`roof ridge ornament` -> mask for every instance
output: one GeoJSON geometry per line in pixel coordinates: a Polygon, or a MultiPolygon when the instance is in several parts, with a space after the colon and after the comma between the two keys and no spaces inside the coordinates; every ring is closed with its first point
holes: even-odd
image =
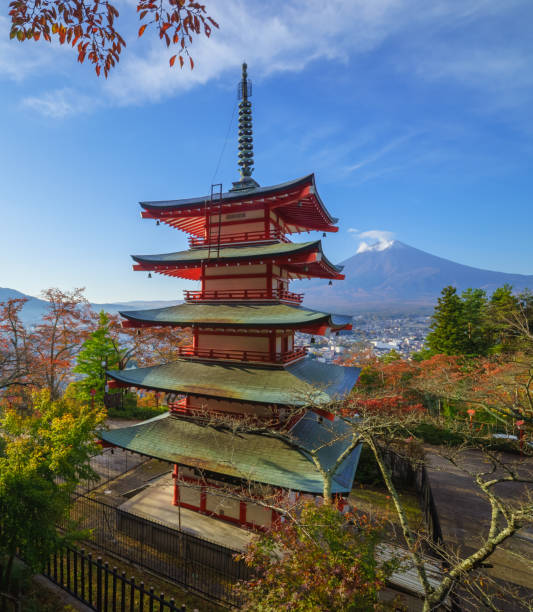
{"type": "Polygon", "coordinates": [[[239,113],[238,137],[239,162],[241,179],[233,183],[233,187],[230,191],[237,191],[259,188],[259,184],[251,177],[254,169],[253,138],[252,119],[252,104],[249,98],[252,94],[252,82],[248,79],[247,68],[245,61],[242,65],[242,79],[238,85],[239,113]]]}

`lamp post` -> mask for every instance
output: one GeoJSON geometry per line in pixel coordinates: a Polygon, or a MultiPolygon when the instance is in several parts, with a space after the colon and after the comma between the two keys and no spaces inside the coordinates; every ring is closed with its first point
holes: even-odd
{"type": "Polygon", "coordinates": [[[476,412],[475,409],[469,409],[468,408],[467,413],[469,416],[469,426],[471,430],[472,428],[472,424],[473,416],[474,416],[476,412]]]}
{"type": "Polygon", "coordinates": [[[520,451],[523,453],[524,437],[523,425],[525,424],[525,420],[517,420],[515,424],[518,430],[518,434],[520,451]]]}
{"type": "Polygon", "coordinates": [[[109,387],[108,389],[107,374],[107,366],[108,368],[107,356],[101,363],[102,368],[103,372],[104,392],[104,404],[107,408],[106,402],[106,398],[108,393],[109,387]]]}

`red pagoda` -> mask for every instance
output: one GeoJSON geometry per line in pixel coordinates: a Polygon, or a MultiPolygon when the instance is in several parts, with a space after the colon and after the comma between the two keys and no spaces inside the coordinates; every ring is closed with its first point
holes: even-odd
{"type": "MultiPolygon", "coordinates": [[[[240,502],[229,498],[220,512],[219,496],[210,494],[214,487],[241,487],[250,481],[277,491],[322,494],[323,479],[305,449],[323,448],[319,454],[324,466],[332,465],[349,443],[341,435],[346,425],[318,407],[349,393],[357,379],[359,370],[320,362],[307,356],[305,347],[295,346],[295,331],[316,335],[327,335],[352,328],[345,319],[300,306],[304,295],[290,291],[290,280],[316,278],[343,280],[341,269],[324,256],[320,241],[292,243],[287,236],[304,231],[337,232],[338,227],[317,193],[314,175],[263,188],[253,178],[253,144],[250,88],[245,65],[239,89],[239,161],[241,178],[227,194],[213,187],[208,197],[141,203],[143,218],[155,220],[189,233],[190,250],[173,253],[133,256],[135,270],[200,281],[200,290],[185,291],[185,303],[167,308],[121,312],[125,327],[169,326],[192,329],[192,345],[180,348],[180,359],[158,366],[107,372],[114,385],[167,393],[169,413],[134,426],[101,433],[105,443],[174,463],[174,504],[247,527],[268,528],[276,516],[252,500],[240,502]],[[248,428],[220,427],[229,420],[284,430],[295,443],[248,428]]],[[[359,454],[357,448],[338,469],[333,480],[333,494],[346,495],[351,489],[359,454]]]]}

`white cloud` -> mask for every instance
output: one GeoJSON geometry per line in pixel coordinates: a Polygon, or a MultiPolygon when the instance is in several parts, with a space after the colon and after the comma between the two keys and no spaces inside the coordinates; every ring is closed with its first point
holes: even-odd
{"type": "Polygon", "coordinates": [[[394,233],[389,231],[381,230],[368,230],[357,234],[356,238],[361,241],[357,249],[356,253],[361,253],[369,251],[382,251],[388,248],[394,244],[394,233]]]}
{"type": "MultiPolygon", "coordinates": [[[[520,41],[506,39],[507,52],[492,43],[491,29],[497,28],[499,15],[520,15],[520,3],[512,0],[471,0],[467,3],[457,0],[360,0],[289,0],[282,2],[259,0],[210,0],[206,8],[220,24],[220,30],[214,30],[210,40],[203,37],[195,41],[191,48],[196,66],[194,70],[169,68],[168,59],[174,52],[161,43],[152,27],[140,41],[136,36],[138,22],[133,0],[121,0],[121,16],[118,24],[128,43],[118,66],[107,80],[79,79],[81,91],[87,92],[87,87],[100,89],[100,94],[93,96],[106,104],[121,105],[152,103],[219,79],[225,79],[228,71],[234,75],[243,59],[250,63],[254,80],[280,71],[300,71],[316,59],[348,63],[355,56],[361,56],[378,49],[386,42],[395,44],[396,70],[423,79],[453,79],[485,91],[495,91],[496,83],[508,85],[499,95],[511,98],[515,90],[531,83],[530,62],[524,59],[520,41]],[[491,21],[487,36],[465,36],[451,47],[447,35],[459,28],[474,25],[483,19],[491,21]]],[[[0,42],[0,72],[21,80],[46,66],[49,71],[54,71],[58,48],[42,43],[23,43],[18,50],[6,41],[0,42]]],[[[64,94],[63,112],[60,103],[52,104],[49,99],[60,97],[59,90],[31,97],[33,107],[52,116],[84,111],[88,105],[77,103],[64,94]]],[[[391,142],[382,149],[350,166],[349,171],[358,170],[401,144],[401,140],[391,142]]],[[[69,72],[80,71],[72,49],[64,49],[63,57],[68,57],[69,72]]],[[[6,32],[7,20],[2,17],[0,32],[6,32]]],[[[68,87],[72,90],[76,87],[69,82],[68,87]]]]}
{"type": "Polygon", "coordinates": [[[93,98],[80,94],[73,90],[68,88],[64,88],[47,92],[40,96],[31,96],[23,99],[22,103],[26,107],[47,117],[57,119],[76,114],[92,111],[98,104],[93,98]]]}

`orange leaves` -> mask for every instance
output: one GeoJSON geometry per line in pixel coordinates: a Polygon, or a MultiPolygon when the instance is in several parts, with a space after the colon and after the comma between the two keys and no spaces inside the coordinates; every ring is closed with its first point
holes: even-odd
{"type": "MultiPolygon", "coordinates": [[[[95,65],[95,71],[98,76],[102,73],[107,77],[110,70],[115,66],[126,43],[115,27],[115,20],[119,15],[118,10],[107,0],[11,0],[9,4],[11,23],[10,38],[20,41],[29,40],[39,41],[41,37],[49,43],[54,35],[61,44],[68,44],[77,49],[78,55],[78,62],[83,63],[87,59],[95,65]]],[[[194,70],[194,62],[189,53],[188,47],[194,40],[193,36],[211,36],[212,27],[218,28],[218,24],[206,14],[205,6],[192,0],[137,0],[137,10],[140,20],[145,22],[138,29],[138,37],[142,36],[149,25],[154,24],[160,39],[164,40],[168,48],[172,43],[181,49],[180,54],[173,55],[169,61],[170,67],[174,66],[178,57],[182,68],[184,64],[184,55],[188,56],[190,68],[194,70]]]]}

